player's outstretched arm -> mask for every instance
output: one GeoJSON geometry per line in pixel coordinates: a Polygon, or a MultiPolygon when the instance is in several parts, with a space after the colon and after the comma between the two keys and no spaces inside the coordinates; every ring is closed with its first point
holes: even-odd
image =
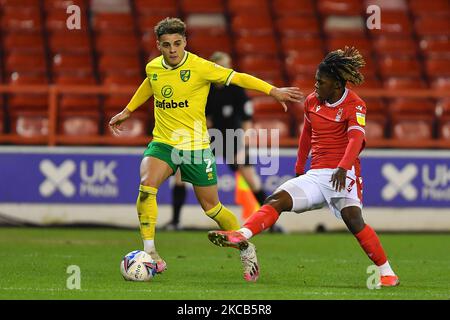
{"type": "Polygon", "coordinates": [[[109,125],[114,135],[120,135],[121,131],[122,131],[121,124],[125,121],[130,117],[132,112],[142,105],[144,103],[153,95],[153,91],[150,84],[149,80],[146,78],[139,87],[126,107],[119,113],[111,118],[109,125]]]}
{"type": "Polygon", "coordinates": [[[296,87],[277,88],[262,80],[248,74],[235,72],[231,80],[231,83],[246,89],[250,89],[259,91],[264,93],[273,97],[282,104],[285,111],[287,111],[287,107],[286,102],[301,102],[304,96],[300,89],[296,87]]]}

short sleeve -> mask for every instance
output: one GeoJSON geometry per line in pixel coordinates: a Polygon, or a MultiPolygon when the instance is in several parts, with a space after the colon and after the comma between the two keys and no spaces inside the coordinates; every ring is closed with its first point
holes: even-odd
{"type": "Polygon", "coordinates": [[[356,129],[361,131],[365,133],[364,129],[366,124],[366,106],[363,104],[358,104],[360,105],[356,105],[349,107],[347,116],[348,124],[348,131],[356,129]]]}
{"type": "Polygon", "coordinates": [[[231,70],[233,69],[225,68],[217,64],[207,60],[201,59],[200,64],[199,62],[200,73],[205,80],[210,82],[223,84],[228,86],[231,80],[233,72],[235,71],[231,70]]]}

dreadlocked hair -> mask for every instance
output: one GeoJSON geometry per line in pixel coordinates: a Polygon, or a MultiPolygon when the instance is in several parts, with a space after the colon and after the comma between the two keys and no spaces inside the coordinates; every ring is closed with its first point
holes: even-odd
{"type": "Polygon", "coordinates": [[[344,87],[347,81],[355,85],[361,84],[364,80],[364,75],[358,70],[366,64],[362,56],[356,48],[352,47],[345,46],[344,50],[339,49],[335,51],[330,52],[319,65],[319,71],[324,72],[332,76],[337,80],[341,82],[344,87]]]}

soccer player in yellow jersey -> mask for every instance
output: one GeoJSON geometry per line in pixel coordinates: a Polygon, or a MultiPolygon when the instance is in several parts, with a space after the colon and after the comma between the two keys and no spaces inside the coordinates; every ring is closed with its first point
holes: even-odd
{"type": "MultiPolygon", "coordinates": [[[[220,203],[218,195],[215,159],[209,147],[209,137],[206,126],[205,107],[211,83],[234,84],[244,88],[257,90],[272,96],[286,108],[285,102],[299,102],[303,97],[298,88],[277,88],[248,74],[235,72],[231,69],[225,68],[197,56],[185,50],[187,43],[185,34],[186,30],[184,22],[177,18],[165,18],[154,27],[157,38],[156,44],[162,55],[149,62],[146,67],[146,77],[125,109],[111,119],[109,125],[115,134],[120,134],[121,129],[120,125],[131,116],[132,112],[154,95],[155,125],[153,131],[153,139],[144,153],[140,168],[140,183],[137,204],[141,235],[144,243],[144,248],[157,262],[157,273],[163,272],[166,268],[166,264],[156,251],[154,239],[157,216],[157,206],[156,197],[159,186],[180,167],[182,180],[193,184],[196,196],[206,215],[216,221],[222,230],[236,230],[240,227],[236,216],[220,203]]],[[[252,243],[239,249],[244,269],[244,278],[248,281],[256,281],[259,274],[255,247],[252,243]]]]}

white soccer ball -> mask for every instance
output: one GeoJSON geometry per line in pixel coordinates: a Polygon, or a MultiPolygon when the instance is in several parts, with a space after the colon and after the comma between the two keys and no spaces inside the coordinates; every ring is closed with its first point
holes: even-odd
{"type": "Polygon", "coordinates": [[[156,273],[156,262],[152,259],[150,255],[144,251],[136,250],[131,252],[124,256],[120,264],[120,269],[121,273],[125,280],[134,281],[150,281],[156,273]]]}

